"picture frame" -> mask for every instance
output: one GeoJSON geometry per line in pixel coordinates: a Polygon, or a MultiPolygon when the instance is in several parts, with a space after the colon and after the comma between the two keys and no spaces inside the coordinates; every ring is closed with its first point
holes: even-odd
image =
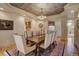
{"type": "Polygon", "coordinates": [[[55,26],[55,22],[53,21],[48,21],[48,26],[55,26]]]}
{"type": "Polygon", "coordinates": [[[30,30],[31,28],[31,21],[26,21],[25,24],[27,30],[30,30]]]}
{"type": "Polygon", "coordinates": [[[2,20],[1,18],[0,23],[0,30],[13,30],[13,21],[11,20],[2,20]]]}

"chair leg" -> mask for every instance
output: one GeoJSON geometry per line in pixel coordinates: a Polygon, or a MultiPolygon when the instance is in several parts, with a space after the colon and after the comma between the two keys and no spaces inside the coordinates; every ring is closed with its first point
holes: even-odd
{"type": "Polygon", "coordinates": [[[37,50],[35,50],[35,56],[37,56],[37,50]]]}
{"type": "Polygon", "coordinates": [[[17,56],[19,56],[19,49],[17,52],[17,56]]]}
{"type": "Polygon", "coordinates": [[[38,48],[36,43],[35,55],[36,57],[37,55],[37,48],[38,48]]]}
{"type": "Polygon", "coordinates": [[[44,49],[42,53],[44,55],[42,55],[43,57],[46,53],[46,49],[44,49]]]}
{"type": "Polygon", "coordinates": [[[40,52],[41,53],[40,48],[39,47],[39,56],[41,56],[40,52]]]}
{"type": "Polygon", "coordinates": [[[9,56],[11,56],[9,52],[7,51],[6,51],[9,56]]]}

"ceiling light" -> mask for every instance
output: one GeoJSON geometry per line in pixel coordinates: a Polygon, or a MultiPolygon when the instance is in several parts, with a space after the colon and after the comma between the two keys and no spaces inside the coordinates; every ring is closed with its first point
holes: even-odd
{"type": "Polygon", "coordinates": [[[43,14],[43,8],[41,8],[40,12],[41,10],[41,15],[36,17],[38,18],[36,19],[43,20],[47,17],[44,15],[43,14]]]}
{"type": "Polygon", "coordinates": [[[41,15],[37,17],[39,20],[43,20],[47,17],[45,16],[41,15]]]}

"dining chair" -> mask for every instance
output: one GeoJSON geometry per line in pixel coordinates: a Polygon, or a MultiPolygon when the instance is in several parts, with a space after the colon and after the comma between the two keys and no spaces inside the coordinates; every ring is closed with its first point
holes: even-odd
{"type": "Polygon", "coordinates": [[[47,34],[46,33],[45,38],[44,42],[39,46],[42,48],[46,49],[51,43],[50,44],[51,38],[51,34],[47,34]]]}
{"type": "Polygon", "coordinates": [[[12,56],[6,51],[4,51],[3,54],[3,56],[12,56]]]}
{"type": "Polygon", "coordinates": [[[31,46],[29,46],[26,44],[25,37],[23,35],[15,34],[14,33],[14,37],[16,45],[18,51],[18,55],[20,51],[22,53],[25,55],[27,55],[32,52],[36,49],[36,45],[35,44],[31,46]]]}
{"type": "Polygon", "coordinates": [[[3,53],[3,55],[8,56],[17,56],[17,52],[18,52],[16,48],[11,48],[13,49],[5,50],[3,53]]]}
{"type": "Polygon", "coordinates": [[[37,31],[33,31],[33,36],[37,36],[37,31]]]}
{"type": "Polygon", "coordinates": [[[55,43],[53,42],[56,41],[56,32],[54,30],[51,34],[51,44],[55,43]]]}
{"type": "Polygon", "coordinates": [[[49,34],[45,34],[45,38],[44,42],[40,44],[40,49],[41,47],[40,52],[42,48],[45,53],[46,51],[50,46],[51,44],[51,36],[53,35],[49,34]]]}
{"type": "Polygon", "coordinates": [[[51,42],[50,49],[55,47],[56,45],[56,30],[55,26],[50,26],[48,30],[50,31],[48,31],[51,35],[51,39],[50,44],[51,42]]]}
{"type": "Polygon", "coordinates": [[[33,36],[33,32],[31,31],[27,31],[27,35],[29,39],[31,37],[33,36]]]}

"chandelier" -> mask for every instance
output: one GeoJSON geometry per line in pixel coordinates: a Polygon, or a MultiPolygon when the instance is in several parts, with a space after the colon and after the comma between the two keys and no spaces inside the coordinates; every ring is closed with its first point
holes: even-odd
{"type": "Polygon", "coordinates": [[[41,10],[41,15],[36,17],[38,18],[36,19],[43,20],[47,17],[43,14],[44,9],[42,7],[41,9],[40,12],[41,10]]]}

